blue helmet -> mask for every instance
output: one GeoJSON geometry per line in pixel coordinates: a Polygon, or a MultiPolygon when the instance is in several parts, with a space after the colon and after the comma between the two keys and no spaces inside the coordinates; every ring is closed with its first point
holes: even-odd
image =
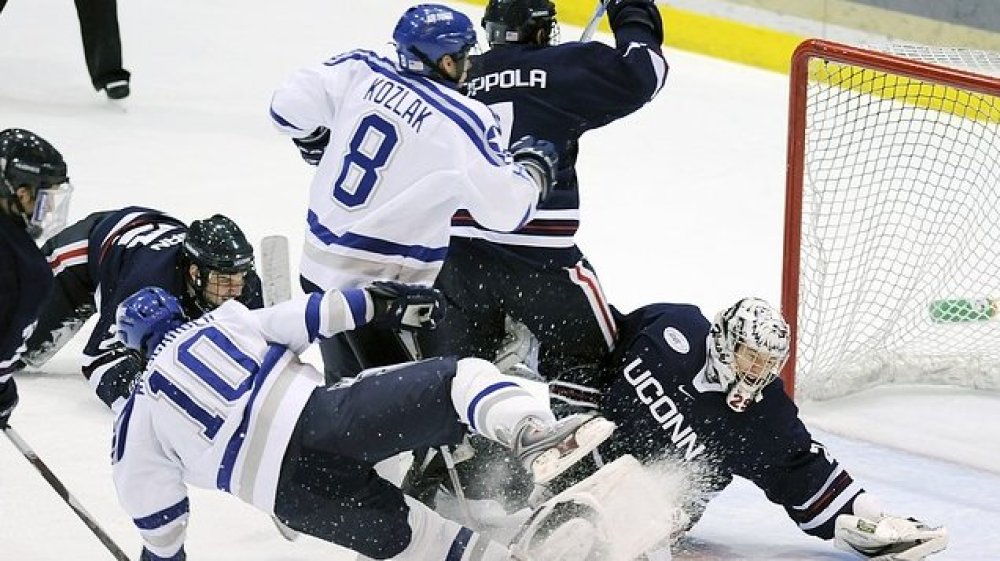
{"type": "Polygon", "coordinates": [[[150,357],[168,332],[186,323],[186,317],[180,302],[176,297],[160,287],[147,287],[141,289],[121,302],[116,310],[117,336],[128,348],[137,350],[150,357]]]}
{"type": "Polygon", "coordinates": [[[470,19],[464,14],[446,6],[434,4],[421,4],[408,9],[399,20],[393,33],[400,64],[405,70],[432,77],[440,76],[436,65],[445,54],[457,59],[464,58],[476,43],[476,32],[470,19]]]}

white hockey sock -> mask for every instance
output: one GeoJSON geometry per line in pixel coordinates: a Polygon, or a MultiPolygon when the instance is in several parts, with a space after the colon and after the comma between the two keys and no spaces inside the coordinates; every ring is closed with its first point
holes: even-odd
{"type": "Polygon", "coordinates": [[[501,374],[494,365],[482,359],[467,358],[458,361],[456,375],[453,381],[451,393],[453,405],[461,421],[483,436],[498,441],[497,432],[499,428],[509,433],[517,423],[530,415],[545,423],[555,423],[555,418],[548,405],[547,391],[534,393],[528,389],[528,384],[534,383],[524,379],[501,374]]]}

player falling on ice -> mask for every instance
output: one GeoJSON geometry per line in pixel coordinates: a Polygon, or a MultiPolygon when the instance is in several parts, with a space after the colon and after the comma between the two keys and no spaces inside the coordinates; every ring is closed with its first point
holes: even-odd
{"type": "Polygon", "coordinates": [[[370,323],[394,330],[430,327],[440,318],[441,295],[433,289],[380,281],[363,288],[315,293],[255,311],[232,299],[196,321],[187,322],[178,299],[159,288],[145,288],[122,302],[117,312],[119,338],[149,360],[145,370],[117,420],[113,450],[114,476],[120,502],[143,536],[143,560],[185,560],[184,543],[188,512],[187,484],[225,491],[274,516],[291,528],[337,544],[371,558],[422,561],[535,561],[533,550],[515,552],[429,510],[373,471],[375,463],[414,448],[458,443],[470,430],[509,446],[541,484],[559,475],[610,436],[614,425],[599,416],[577,415],[556,421],[545,398],[527,390],[520,379],[500,374],[494,365],[479,359],[438,358],[367,371],[352,381],[324,387],[322,373],[297,358],[314,340],[370,323]]]}

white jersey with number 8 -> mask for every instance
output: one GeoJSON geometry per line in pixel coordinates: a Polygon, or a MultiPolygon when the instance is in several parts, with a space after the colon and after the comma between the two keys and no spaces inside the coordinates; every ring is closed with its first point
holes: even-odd
{"type": "Polygon", "coordinates": [[[432,283],[446,255],[451,215],[464,208],[485,228],[511,232],[532,217],[539,190],[533,179],[506,153],[497,119],[487,106],[465,97],[446,84],[400,70],[395,62],[370,51],[354,50],[296,72],[273,95],[270,114],[278,130],[297,139],[311,135],[319,126],[330,129],[330,138],[311,185],[305,242],[299,273],[322,289],[356,287],[373,278],[425,284],[432,283]]]}

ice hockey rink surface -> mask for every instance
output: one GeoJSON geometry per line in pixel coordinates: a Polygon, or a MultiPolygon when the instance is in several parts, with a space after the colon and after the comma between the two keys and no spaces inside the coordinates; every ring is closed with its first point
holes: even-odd
{"type": "MultiPolygon", "coordinates": [[[[0,127],[30,128],[53,142],[64,153],[75,188],[71,221],[95,211],[137,204],[163,209],[187,221],[222,211],[236,220],[252,239],[279,233],[292,239],[292,263],[296,263],[310,172],[290,142],[271,128],[267,113],[270,92],[295,68],[356,47],[374,48],[387,43],[396,19],[410,3],[399,0],[368,2],[226,0],[119,3],[126,66],[133,72],[132,97],[115,106],[89,87],[73,3],[54,0],[12,0],[0,18],[0,127]]],[[[710,315],[743,295],[759,295],[777,304],[780,285],[787,77],[667,48],[671,71],[663,94],[637,114],[583,137],[579,166],[584,215],[578,242],[597,268],[610,301],[623,310],[658,301],[694,302],[710,315]]],[[[877,493],[894,512],[949,526],[952,546],[933,560],[1000,560],[1000,394],[947,387],[888,387],[828,402],[804,404],[804,418],[814,433],[868,490],[877,493]]],[[[112,417],[78,373],[82,334],[40,372],[19,375],[21,402],[11,423],[120,546],[137,558],[139,537],[114,497],[109,458],[112,417]]],[[[679,546],[675,560],[848,560],[854,557],[799,532],[782,511],[746,482],[738,481],[712,503],[702,521],[679,546]]],[[[110,555],[6,439],[0,440],[0,560],[111,560],[110,555]]],[[[222,493],[193,490],[187,550],[192,560],[354,560],[352,553],[317,540],[283,541],[266,516],[222,493]]],[[[478,22],[481,8],[455,3],[478,22]]],[[[580,29],[563,25],[563,40],[579,36],[580,29]]]]}

